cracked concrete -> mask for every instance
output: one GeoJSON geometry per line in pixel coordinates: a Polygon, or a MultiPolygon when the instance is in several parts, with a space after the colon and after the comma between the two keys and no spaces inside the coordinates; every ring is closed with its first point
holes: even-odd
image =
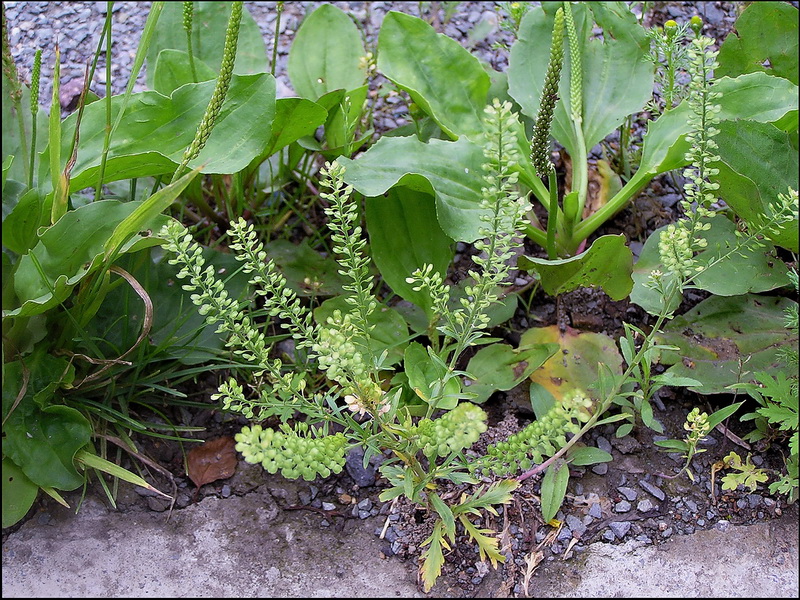
{"type": "MultiPolygon", "coordinates": [[[[263,486],[244,496],[225,499],[209,497],[197,504],[171,513],[113,511],[90,497],[76,515],[73,511],[50,503],[8,538],[2,547],[2,597],[425,597],[416,584],[416,564],[382,557],[374,530],[382,525],[382,519],[345,520],[342,530],[320,528],[320,515],[310,511],[283,511],[263,486]]],[[[586,552],[571,561],[546,561],[536,570],[528,590],[532,597],[798,597],[798,513],[796,505],[779,520],[749,526],[734,526],[675,537],[661,546],[592,544],[586,552]]],[[[492,598],[503,590],[501,573],[494,573],[486,578],[475,594],[492,598]]],[[[433,590],[440,597],[459,597],[463,593],[443,579],[433,590]]]]}

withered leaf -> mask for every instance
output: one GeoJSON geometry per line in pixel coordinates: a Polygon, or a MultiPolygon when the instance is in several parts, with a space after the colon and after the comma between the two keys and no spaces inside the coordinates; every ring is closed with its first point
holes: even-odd
{"type": "Polygon", "coordinates": [[[205,484],[230,477],[235,473],[237,462],[235,447],[235,441],[230,437],[222,437],[206,441],[203,445],[195,447],[189,452],[187,457],[188,473],[189,477],[198,488],[205,484]]]}

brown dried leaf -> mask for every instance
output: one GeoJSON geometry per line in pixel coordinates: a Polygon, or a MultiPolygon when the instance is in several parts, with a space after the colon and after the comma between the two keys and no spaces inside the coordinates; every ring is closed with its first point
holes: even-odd
{"type": "Polygon", "coordinates": [[[205,484],[230,477],[235,473],[237,462],[235,447],[235,441],[230,437],[222,437],[207,441],[201,446],[196,447],[189,451],[187,458],[188,472],[189,477],[198,488],[205,484]]]}

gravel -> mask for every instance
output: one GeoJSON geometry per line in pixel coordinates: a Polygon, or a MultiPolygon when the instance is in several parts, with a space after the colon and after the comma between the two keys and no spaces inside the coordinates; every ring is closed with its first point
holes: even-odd
{"type": "MultiPolygon", "coordinates": [[[[86,66],[90,63],[98,45],[106,16],[107,2],[12,2],[4,2],[9,29],[9,45],[21,75],[28,82],[37,48],[42,50],[41,90],[40,95],[42,106],[49,106],[52,93],[52,81],[56,45],[61,51],[61,66],[62,108],[73,102],[82,84],[86,66]]],[[[456,14],[446,21],[443,11],[438,12],[439,29],[480,53],[496,68],[505,68],[506,55],[491,50],[491,45],[499,41],[511,42],[499,25],[493,2],[458,2],[456,14]],[[473,42],[468,34],[485,20],[489,32],[486,38],[473,42]]],[[[114,94],[122,93],[126,87],[151,2],[116,2],[112,10],[112,89],[114,94]]],[[[276,76],[279,97],[294,95],[286,71],[288,55],[295,34],[305,16],[324,2],[285,2],[279,31],[276,76]]],[[[433,17],[423,3],[411,2],[332,2],[361,23],[368,46],[374,47],[383,17],[390,9],[419,16],[423,6],[423,17],[433,17]]],[[[261,30],[269,57],[273,46],[277,2],[244,2],[261,30]]],[[[100,96],[105,95],[105,53],[101,51],[91,89],[100,96]]],[[[143,68],[134,90],[139,91],[146,89],[143,68]]],[[[407,112],[402,102],[397,104],[397,115],[407,112]]],[[[393,122],[386,126],[395,126],[403,123],[393,122]]]]}

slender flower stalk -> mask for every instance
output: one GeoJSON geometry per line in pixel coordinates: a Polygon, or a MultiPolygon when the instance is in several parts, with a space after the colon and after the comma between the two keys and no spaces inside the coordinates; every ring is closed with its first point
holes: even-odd
{"type": "Polygon", "coordinates": [[[193,52],[192,35],[194,2],[188,1],[183,1],[183,25],[187,38],[187,52],[188,52],[190,68],[194,83],[198,82],[193,52]]]}
{"type": "Polygon", "coordinates": [[[278,48],[278,40],[280,32],[280,27],[281,17],[284,7],[284,1],[278,1],[276,8],[277,13],[275,25],[275,31],[273,41],[271,69],[271,74],[275,76],[278,48]]]}

